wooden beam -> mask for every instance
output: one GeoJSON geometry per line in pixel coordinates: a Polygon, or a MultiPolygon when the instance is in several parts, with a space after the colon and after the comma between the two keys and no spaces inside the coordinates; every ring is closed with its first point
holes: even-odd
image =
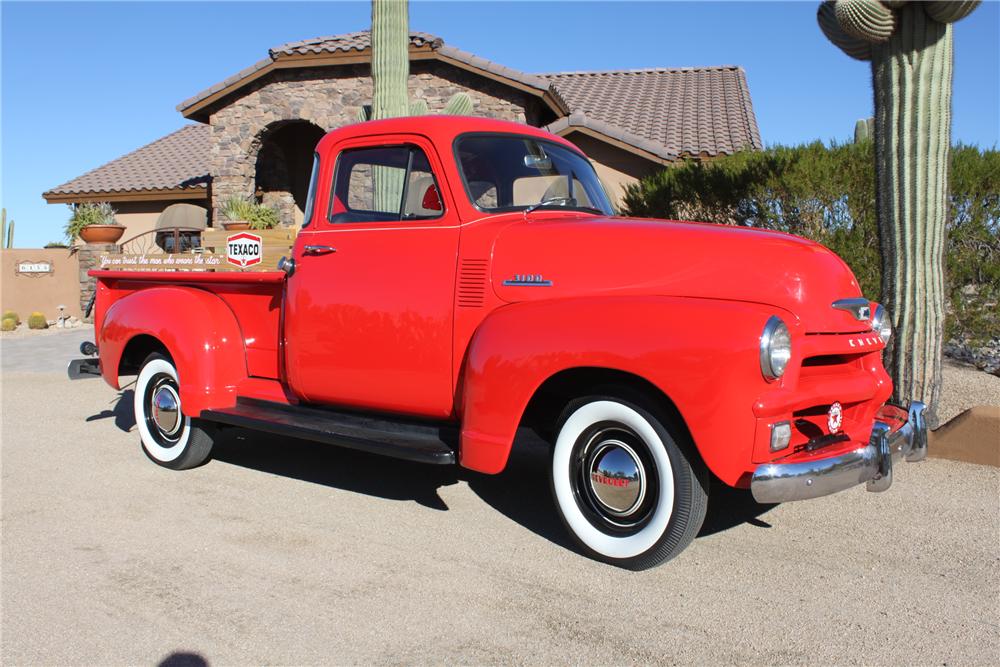
{"type": "Polygon", "coordinates": [[[187,200],[208,200],[208,188],[192,188],[190,189],[167,189],[118,192],[57,193],[52,194],[48,193],[43,195],[47,203],[115,202],[152,201],[187,200]]]}
{"type": "Polygon", "coordinates": [[[556,133],[560,136],[565,137],[574,132],[581,133],[618,148],[660,165],[670,165],[676,161],[659,157],[654,154],[586,127],[580,126],[569,126],[556,133]]]}

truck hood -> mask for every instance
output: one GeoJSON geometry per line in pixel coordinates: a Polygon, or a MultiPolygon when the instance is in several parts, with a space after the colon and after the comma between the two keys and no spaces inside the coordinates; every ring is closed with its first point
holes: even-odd
{"type": "Polygon", "coordinates": [[[776,306],[796,315],[809,333],[854,333],[871,328],[848,312],[830,307],[835,300],[861,296],[860,288],[849,268],[838,256],[815,242],[784,233],[714,224],[622,218],[547,216],[536,214],[506,227],[496,238],[493,253],[492,285],[500,298],[509,302],[581,296],[648,295],[693,297],[753,302],[776,306]]]}

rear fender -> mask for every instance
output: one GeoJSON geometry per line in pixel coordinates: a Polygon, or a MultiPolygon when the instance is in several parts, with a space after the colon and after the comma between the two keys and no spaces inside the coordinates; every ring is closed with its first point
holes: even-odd
{"type": "MultiPolygon", "coordinates": [[[[753,399],[767,387],[759,368],[759,336],[767,319],[776,309],[752,303],[672,297],[636,296],[524,302],[500,308],[485,319],[471,341],[463,377],[460,464],[485,473],[499,473],[506,464],[518,425],[531,398],[542,383],[557,373],[574,368],[600,368],[621,371],[645,379],[665,394],[676,406],[708,468],[729,484],[735,484],[751,461],[755,426],[753,399]]],[[[580,387],[581,395],[591,388],[580,387]]]]}
{"type": "Polygon", "coordinates": [[[137,336],[149,335],[164,345],[177,368],[183,414],[197,417],[203,409],[229,407],[235,404],[237,384],[247,377],[246,357],[243,337],[236,316],[221,298],[210,292],[190,287],[165,286],[143,289],[124,297],[112,304],[104,316],[98,337],[101,372],[105,380],[116,389],[120,388],[118,374],[123,353],[130,341],[137,336]]]}

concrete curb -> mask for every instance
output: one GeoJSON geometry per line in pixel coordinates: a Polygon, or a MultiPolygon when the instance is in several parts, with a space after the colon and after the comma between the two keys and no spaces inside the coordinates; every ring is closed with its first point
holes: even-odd
{"type": "Polygon", "coordinates": [[[929,434],[929,453],[931,457],[948,459],[970,463],[1000,467],[1000,406],[976,406],[963,412],[945,424],[929,434]]]}

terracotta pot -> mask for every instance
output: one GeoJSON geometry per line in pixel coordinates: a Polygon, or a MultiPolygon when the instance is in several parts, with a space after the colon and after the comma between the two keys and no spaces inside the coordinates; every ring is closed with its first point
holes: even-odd
{"type": "Polygon", "coordinates": [[[228,231],[236,231],[245,230],[249,229],[249,221],[223,221],[223,227],[228,231]]]}
{"type": "Polygon", "coordinates": [[[120,225],[90,225],[81,229],[79,235],[84,242],[92,244],[108,244],[115,243],[121,238],[124,233],[126,228],[120,225]]]}

